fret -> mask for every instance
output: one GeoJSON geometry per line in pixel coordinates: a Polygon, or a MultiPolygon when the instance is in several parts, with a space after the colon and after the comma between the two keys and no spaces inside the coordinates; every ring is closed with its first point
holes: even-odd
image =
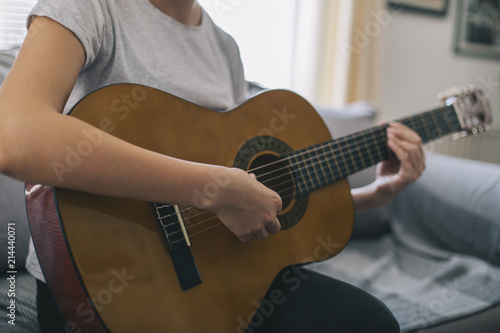
{"type": "Polygon", "coordinates": [[[320,147],[317,147],[316,152],[316,156],[320,170],[321,170],[321,174],[324,180],[323,184],[329,184],[332,180],[331,178],[332,174],[328,172],[327,165],[328,167],[328,162],[324,157],[324,155],[320,153],[320,147]]]}
{"type": "Polygon", "coordinates": [[[294,160],[295,158],[295,161],[290,165],[294,171],[295,177],[296,178],[299,189],[299,193],[307,193],[308,191],[307,186],[305,183],[303,172],[302,172],[300,164],[297,159],[297,154],[293,155],[291,155],[294,160]],[[299,172],[297,174],[296,170],[297,171],[299,172]]]}
{"type": "Polygon", "coordinates": [[[356,136],[350,139],[347,143],[347,148],[350,152],[351,159],[353,164],[354,170],[356,172],[365,168],[366,164],[364,160],[364,155],[367,153],[363,153],[362,149],[358,144],[361,140],[359,136],[356,136]]]}
{"type": "MultiPolygon", "coordinates": [[[[307,175],[309,177],[311,190],[313,190],[317,188],[314,183],[314,179],[311,175],[310,171],[311,163],[309,163],[303,159],[304,163],[304,168],[307,175]]],[[[303,153],[304,155],[304,152],[303,153]]]]}
{"type": "Polygon", "coordinates": [[[313,172],[312,174],[316,176],[313,180],[313,184],[315,189],[321,187],[321,179],[319,173],[318,174],[319,171],[317,166],[319,161],[313,150],[309,149],[306,154],[309,155],[309,165],[313,172]]]}
{"type": "Polygon", "coordinates": [[[371,148],[373,159],[373,163],[376,163],[383,160],[384,159],[384,155],[381,150],[381,149],[386,147],[380,147],[379,139],[377,137],[373,131],[373,128],[372,128],[368,130],[367,139],[368,142],[374,142],[371,144],[371,148]]]}
{"type": "Polygon", "coordinates": [[[439,125],[439,129],[440,129],[439,135],[440,137],[450,132],[449,128],[448,130],[448,125],[445,118],[444,113],[435,113],[435,118],[436,118],[439,125]]]}
{"type": "Polygon", "coordinates": [[[334,141],[332,141],[328,143],[328,147],[330,152],[331,152],[331,160],[333,160],[335,164],[337,172],[338,172],[339,177],[334,177],[334,179],[342,179],[342,176],[341,169],[338,163],[336,157],[335,159],[335,154],[332,150],[332,142],[334,141]]]}
{"type": "MultiPolygon", "coordinates": [[[[351,162],[356,172],[358,171],[358,167],[354,157],[353,158],[352,150],[350,146],[347,146],[348,147],[346,147],[351,160],[351,162]]],[[[348,145],[350,144],[348,140],[347,139],[347,143],[348,145]]],[[[355,142],[352,142],[353,145],[355,145],[355,142]]]]}
{"type": "Polygon", "coordinates": [[[302,187],[304,187],[304,182],[303,177],[300,171],[300,169],[298,173],[295,171],[297,169],[293,167],[293,166],[297,165],[297,161],[294,155],[293,154],[290,158],[290,165],[294,171],[294,173],[298,190],[299,193],[306,193],[306,190],[302,187]]]}
{"type": "Polygon", "coordinates": [[[384,144],[385,151],[387,152],[387,155],[383,156],[386,157],[383,159],[388,159],[392,157],[393,156],[393,152],[392,152],[387,144],[387,138],[386,129],[388,126],[389,125],[379,126],[379,134],[384,144]]]}
{"type": "Polygon", "coordinates": [[[440,137],[442,132],[441,127],[440,128],[439,122],[435,113],[436,112],[431,112],[431,117],[433,122],[436,129],[436,133],[435,137],[440,137]]]}
{"type": "Polygon", "coordinates": [[[461,126],[460,122],[454,108],[450,107],[449,107],[445,110],[447,111],[443,114],[448,118],[452,118],[451,119],[455,124],[454,126],[452,123],[451,128],[452,126],[452,131],[460,131],[462,127],[461,126]]]}
{"type": "Polygon", "coordinates": [[[377,143],[377,139],[374,134],[374,132],[375,128],[371,129],[370,128],[370,133],[375,143],[374,145],[376,148],[379,159],[378,161],[380,161],[384,160],[383,155],[381,152],[380,148],[379,150],[379,145],[377,143]]]}
{"type": "Polygon", "coordinates": [[[452,127],[448,118],[446,112],[443,112],[443,118],[444,118],[449,131],[452,131],[453,129],[453,127],[452,127]]]}
{"type": "MultiPolygon", "coordinates": [[[[372,165],[376,163],[372,155],[371,150],[369,147],[365,138],[365,135],[362,135],[361,137],[363,141],[363,145],[367,151],[369,159],[370,159],[370,164],[368,165],[372,165]]],[[[374,144],[375,148],[377,146],[375,142],[374,144]]]]}
{"type": "Polygon", "coordinates": [[[320,148],[323,152],[322,155],[325,156],[324,161],[326,164],[328,168],[329,172],[329,176],[327,176],[327,181],[332,181],[332,182],[336,180],[336,178],[330,162],[331,158],[328,156],[328,152],[325,150],[324,146],[320,146],[320,148]]]}
{"type": "Polygon", "coordinates": [[[421,122],[425,133],[428,141],[432,140],[432,135],[430,133],[426,124],[425,117],[424,119],[423,114],[420,114],[419,117],[421,118],[421,122]]]}
{"type": "MultiPolygon", "coordinates": [[[[344,156],[344,151],[343,153],[342,149],[339,149],[339,153],[338,154],[342,161],[345,168],[344,168],[346,172],[345,173],[347,173],[347,171],[351,169],[347,163],[347,162],[344,156]]],[[[340,148],[338,141],[336,141],[337,148],[340,148]]],[[[344,173],[344,172],[342,172],[342,176],[344,173]]]]}
{"type": "MultiPolygon", "coordinates": [[[[420,129],[415,122],[417,120],[413,118],[415,117],[409,117],[408,120],[407,124],[405,124],[407,126],[411,128],[415,131],[424,139],[424,135],[425,133],[426,132],[422,133],[422,129],[420,125],[420,129]]],[[[404,122],[402,123],[404,124],[404,122]]]]}
{"type": "Polygon", "coordinates": [[[438,136],[438,132],[435,124],[433,121],[432,113],[428,113],[421,115],[421,116],[424,128],[428,133],[430,138],[429,141],[432,140],[438,136]]]}
{"type": "Polygon", "coordinates": [[[363,135],[361,132],[360,135],[355,139],[358,139],[354,141],[357,153],[358,153],[359,161],[361,162],[360,169],[362,170],[366,168],[371,165],[371,161],[364,160],[367,158],[370,159],[370,156],[366,156],[370,154],[370,153],[367,146],[364,143],[363,135]]]}

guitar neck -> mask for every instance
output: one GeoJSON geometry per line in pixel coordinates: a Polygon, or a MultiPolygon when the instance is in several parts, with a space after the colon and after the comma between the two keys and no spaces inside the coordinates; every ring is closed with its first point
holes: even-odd
{"type": "MultiPolygon", "coordinates": [[[[297,184],[297,195],[308,193],[327,185],[335,182],[384,160],[392,158],[394,154],[387,145],[387,137],[386,130],[389,124],[383,124],[346,136],[290,153],[286,155],[290,162],[297,184]]],[[[450,105],[405,118],[396,120],[414,130],[422,139],[424,143],[461,130],[461,126],[453,105],[450,105]]]]}

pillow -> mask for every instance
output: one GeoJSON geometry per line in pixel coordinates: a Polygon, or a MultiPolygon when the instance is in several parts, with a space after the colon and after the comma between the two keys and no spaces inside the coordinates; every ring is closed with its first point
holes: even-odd
{"type": "MultiPolygon", "coordinates": [[[[7,272],[8,257],[9,223],[13,223],[15,230],[15,249],[16,269],[23,269],[28,251],[28,244],[30,236],[25,206],[24,191],[24,183],[23,183],[0,174],[0,272],[7,272]]],[[[15,48],[8,50],[0,51],[0,85],[2,84],[17,55],[19,48],[15,48]]]]}
{"type": "Polygon", "coordinates": [[[0,51],[0,85],[1,85],[10,69],[19,51],[19,50],[18,46],[14,48],[0,51]]]}
{"type": "Polygon", "coordinates": [[[5,272],[12,269],[7,267],[8,261],[8,247],[9,235],[15,234],[15,263],[18,270],[23,269],[26,261],[28,250],[30,235],[26,211],[24,193],[24,183],[0,174],[0,272],[5,272]]]}

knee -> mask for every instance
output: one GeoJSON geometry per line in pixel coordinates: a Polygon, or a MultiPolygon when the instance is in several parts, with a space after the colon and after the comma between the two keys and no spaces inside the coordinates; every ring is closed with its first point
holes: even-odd
{"type": "Polygon", "coordinates": [[[385,304],[376,298],[370,295],[373,298],[367,303],[371,303],[365,308],[366,314],[361,320],[365,321],[365,327],[367,327],[369,332],[392,333],[400,333],[400,327],[398,322],[393,314],[385,304]]]}

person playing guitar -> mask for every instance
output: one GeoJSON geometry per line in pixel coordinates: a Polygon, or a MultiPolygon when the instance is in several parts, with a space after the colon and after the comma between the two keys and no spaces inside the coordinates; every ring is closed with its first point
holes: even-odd
{"type": "MultiPolygon", "coordinates": [[[[0,90],[0,172],[28,183],[49,185],[105,196],[189,205],[215,213],[225,226],[242,242],[264,241],[281,231],[277,216],[282,208],[282,200],[278,194],[258,181],[255,176],[237,168],[192,162],[163,155],[131,144],[66,114],[82,97],[99,88],[118,83],[131,82],[153,87],[214,110],[229,110],[249,98],[238,49],[234,40],[216,26],[196,0],[106,0],[84,1],[40,0],[28,18],[29,31],[15,63],[0,90]],[[214,177],[225,178],[227,185],[219,188],[216,195],[195,200],[194,193],[213,181],[214,177]],[[94,131],[99,131],[99,144],[93,146],[89,154],[73,160],[72,154],[94,131]]],[[[345,283],[296,267],[292,273],[298,277],[307,276],[296,290],[284,294],[279,309],[257,326],[248,322],[247,332],[355,332],[397,332],[400,328],[389,310],[377,299],[345,283]]],[[[425,168],[425,159],[419,134],[399,123],[390,123],[387,129],[387,144],[396,157],[379,163],[375,183],[351,191],[354,208],[360,210],[387,204],[407,186],[419,177],[425,168]]],[[[43,332],[62,332],[69,326],[54,303],[32,249],[26,267],[37,278],[39,319],[43,332]]],[[[121,100],[109,107],[133,107],[139,102],[132,96],[122,96],[121,100]]],[[[270,290],[278,288],[283,276],[278,275],[270,290]]]]}

